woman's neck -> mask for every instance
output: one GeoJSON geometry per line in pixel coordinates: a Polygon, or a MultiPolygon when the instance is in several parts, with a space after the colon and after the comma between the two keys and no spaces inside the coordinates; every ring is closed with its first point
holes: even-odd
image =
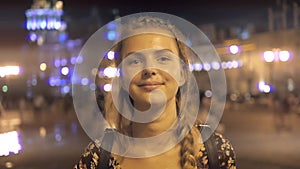
{"type": "Polygon", "coordinates": [[[175,99],[170,101],[169,101],[164,108],[160,116],[151,122],[147,123],[141,123],[133,122],[132,127],[132,136],[136,138],[141,138],[150,137],[158,135],[162,133],[171,127],[177,119],[176,104],[175,99]]]}

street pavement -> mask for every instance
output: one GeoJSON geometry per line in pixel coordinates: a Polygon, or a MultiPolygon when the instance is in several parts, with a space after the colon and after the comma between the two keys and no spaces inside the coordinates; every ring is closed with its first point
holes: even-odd
{"type": "MultiPolygon", "coordinates": [[[[0,118],[0,133],[16,130],[20,133],[20,142],[22,149],[19,154],[0,157],[0,169],[5,169],[9,168],[18,169],[63,169],[72,168],[79,158],[84,149],[90,140],[78,123],[75,113],[59,113],[56,111],[42,112],[37,118],[30,109],[21,113],[17,109],[4,112],[0,118]]],[[[274,124],[274,115],[267,107],[254,105],[237,105],[237,106],[226,108],[221,122],[225,125],[224,136],[230,140],[235,149],[237,157],[237,168],[242,169],[300,169],[300,116],[295,113],[291,113],[289,118],[290,130],[277,130],[274,124]]]]}
{"type": "Polygon", "coordinates": [[[229,138],[235,149],[237,156],[237,160],[238,168],[245,169],[300,169],[300,164],[300,116],[294,112],[291,112],[287,117],[286,122],[290,128],[286,129],[282,127],[276,128],[275,123],[275,117],[272,111],[268,107],[253,105],[240,105],[234,109],[226,109],[223,115],[223,119],[222,120],[226,126],[224,134],[227,138],[229,138]]]}

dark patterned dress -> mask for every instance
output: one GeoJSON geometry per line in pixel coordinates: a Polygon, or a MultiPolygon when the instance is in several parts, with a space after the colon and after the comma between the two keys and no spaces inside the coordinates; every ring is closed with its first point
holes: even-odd
{"type": "MultiPolygon", "coordinates": [[[[228,140],[224,138],[221,134],[215,133],[216,137],[216,144],[218,152],[218,156],[220,164],[220,169],[236,169],[236,160],[235,153],[232,146],[228,140]]],[[[97,169],[97,168],[99,164],[100,155],[100,151],[102,151],[102,149],[100,149],[100,145],[99,141],[96,141],[89,144],[85,151],[82,155],[80,160],[78,164],[74,166],[74,169],[97,169]]],[[[203,143],[198,143],[200,144],[200,148],[199,152],[195,155],[197,162],[198,169],[209,169],[208,162],[208,156],[207,151],[203,143]]],[[[121,166],[116,160],[113,156],[110,157],[108,169],[119,169],[123,168],[121,166]]]]}

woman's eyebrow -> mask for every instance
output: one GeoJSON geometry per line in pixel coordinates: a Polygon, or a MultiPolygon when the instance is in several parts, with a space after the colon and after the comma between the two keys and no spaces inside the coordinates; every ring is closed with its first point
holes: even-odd
{"type": "Polygon", "coordinates": [[[143,56],[142,52],[132,51],[134,52],[130,52],[125,55],[125,57],[126,57],[133,54],[137,56],[143,56]]]}
{"type": "Polygon", "coordinates": [[[175,53],[171,50],[169,49],[161,49],[156,51],[155,50],[154,54],[159,54],[170,53],[174,54],[175,53]]]}
{"type": "MultiPolygon", "coordinates": [[[[160,54],[170,53],[174,54],[174,52],[172,50],[168,49],[157,49],[159,50],[155,50],[154,53],[155,55],[160,54]]],[[[133,54],[137,56],[144,56],[143,52],[135,51],[127,53],[125,57],[126,57],[133,54]]]]}

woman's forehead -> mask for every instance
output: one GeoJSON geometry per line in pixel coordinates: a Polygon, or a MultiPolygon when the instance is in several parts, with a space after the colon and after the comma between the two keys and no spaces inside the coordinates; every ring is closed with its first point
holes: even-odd
{"type": "Polygon", "coordinates": [[[169,36],[160,34],[146,33],[148,34],[141,34],[132,36],[125,39],[122,43],[122,56],[125,56],[136,51],[140,51],[146,49],[152,49],[165,50],[169,50],[175,54],[178,55],[178,47],[177,43],[175,39],[169,36]]]}

